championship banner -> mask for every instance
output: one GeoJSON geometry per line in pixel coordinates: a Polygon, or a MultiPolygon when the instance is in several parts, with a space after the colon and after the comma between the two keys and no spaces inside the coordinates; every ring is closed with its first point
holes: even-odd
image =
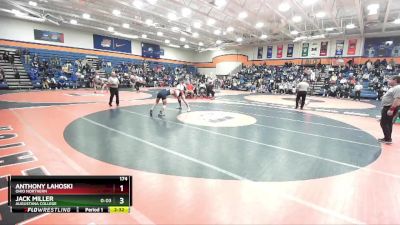
{"type": "Polygon", "coordinates": [[[357,39],[350,39],[349,42],[348,48],[347,55],[355,55],[356,51],[357,39]]]}
{"type": "Polygon", "coordinates": [[[262,59],[263,53],[263,47],[258,47],[257,55],[257,59],[262,59]]]}
{"type": "Polygon", "coordinates": [[[47,41],[51,42],[55,42],[64,43],[64,35],[63,33],[48,31],[34,29],[34,39],[37,40],[47,41]]]}
{"type": "Polygon", "coordinates": [[[328,43],[326,40],[325,42],[321,42],[320,55],[321,56],[327,56],[328,47],[328,43]]]}
{"type": "Polygon", "coordinates": [[[302,57],[307,57],[308,55],[309,47],[309,43],[303,43],[302,46],[302,57]]]}
{"type": "Polygon", "coordinates": [[[267,58],[272,58],[273,50],[273,46],[268,46],[267,49],[267,58]]]}
{"type": "Polygon", "coordinates": [[[283,44],[279,44],[281,45],[277,45],[277,58],[282,58],[283,52],[283,44]]]}
{"type": "Polygon", "coordinates": [[[94,47],[95,49],[99,49],[113,51],[123,52],[127,53],[131,53],[131,41],[117,38],[110,37],[99,35],[94,34],[93,37],[94,47]]]}
{"type": "Polygon", "coordinates": [[[312,43],[311,44],[310,51],[310,55],[311,57],[315,57],[318,56],[318,52],[319,44],[314,42],[312,43]]]}
{"type": "Polygon", "coordinates": [[[342,56],[343,54],[344,44],[344,40],[337,40],[336,42],[336,46],[335,55],[338,56],[342,56]]]}
{"type": "Polygon", "coordinates": [[[294,44],[288,44],[287,55],[287,57],[293,57],[293,54],[294,44]]]}

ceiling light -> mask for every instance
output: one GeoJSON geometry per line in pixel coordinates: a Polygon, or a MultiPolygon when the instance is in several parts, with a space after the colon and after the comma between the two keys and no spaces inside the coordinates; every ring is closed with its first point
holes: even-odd
{"type": "Polygon", "coordinates": [[[157,36],[163,36],[163,33],[159,31],[157,32],[157,36]]]}
{"type": "Polygon", "coordinates": [[[191,10],[188,8],[182,8],[181,13],[183,17],[187,17],[191,14],[191,10]]]}
{"type": "Polygon", "coordinates": [[[211,26],[215,24],[216,23],[215,19],[211,18],[210,17],[207,21],[207,25],[211,26]]]}
{"type": "Polygon", "coordinates": [[[112,11],[113,14],[117,16],[120,16],[121,13],[120,10],[116,10],[116,9],[112,11]]]}
{"type": "Polygon", "coordinates": [[[179,32],[180,30],[181,29],[177,27],[173,27],[170,29],[174,32],[179,32]]]}
{"type": "Polygon", "coordinates": [[[287,11],[291,8],[289,4],[285,2],[283,3],[282,3],[278,6],[278,10],[282,12],[286,12],[287,11]]]}
{"type": "Polygon", "coordinates": [[[316,15],[317,18],[321,18],[325,17],[326,13],[322,11],[320,13],[319,11],[316,15]]]}
{"type": "Polygon", "coordinates": [[[181,48],[180,47],[179,45],[170,44],[168,46],[177,48],[181,48]]]}
{"type": "Polygon", "coordinates": [[[72,20],[71,18],[70,23],[76,25],[77,24],[77,20],[73,19],[72,20]]]}
{"type": "Polygon", "coordinates": [[[37,3],[33,1],[29,1],[29,5],[36,7],[37,5],[37,3]]]}
{"type": "Polygon", "coordinates": [[[380,7],[379,4],[375,3],[373,4],[369,4],[367,7],[368,10],[373,11],[377,11],[379,8],[380,7]]]}
{"type": "Polygon", "coordinates": [[[131,26],[127,23],[123,23],[122,26],[123,28],[127,28],[127,29],[131,26]]]}
{"type": "Polygon", "coordinates": [[[165,42],[167,44],[171,43],[170,42],[170,40],[166,39],[165,42]]]}
{"type": "Polygon", "coordinates": [[[355,24],[351,23],[346,25],[346,29],[354,29],[356,27],[355,24]]]}
{"type": "Polygon", "coordinates": [[[184,48],[189,48],[189,46],[190,45],[186,44],[185,43],[184,48]]]}
{"type": "Polygon", "coordinates": [[[378,13],[378,11],[376,10],[370,10],[368,13],[368,15],[374,15],[378,13]]]}
{"type": "Polygon", "coordinates": [[[195,32],[191,35],[196,38],[200,36],[199,35],[197,32],[195,32]]]}
{"type": "Polygon", "coordinates": [[[114,35],[115,35],[127,38],[133,39],[137,39],[139,37],[137,35],[123,34],[124,33],[115,32],[114,35]]]}
{"type": "Polygon", "coordinates": [[[242,42],[244,40],[240,37],[236,39],[236,42],[242,42]]]}
{"type": "Polygon", "coordinates": [[[186,38],[182,37],[180,39],[181,42],[185,42],[186,40],[186,38]]]}
{"type": "Polygon", "coordinates": [[[259,37],[262,39],[266,39],[268,36],[265,34],[263,34],[259,37]]]}
{"type": "Polygon", "coordinates": [[[214,33],[216,35],[220,35],[221,34],[221,30],[215,30],[214,33]]]}
{"type": "Polygon", "coordinates": [[[234,30],[234,28],[230,26],[227,28],[228,33],[229,32],[235,31],[234,30]]]}
{"type": "Polygon", "coordinates": [[[302,21],[302,17],[300,16],[293,16],[292,19],[293,22],[297,23],[302,21]]]}
{"type": "Polygon", "coordinates": [[[256,23],[255,27],[258,28],[260,28],[264,26],[264,23],[263,22],[260,22],[256,23]]]}
{"type": "Polygon", "coordinates": [[[173,20],[173,21],[177,19],[177,17],[175,13],[170,13],[172,12],[168,13],[168,18],[169,20],[173,20]]]}
{"type": "Polygon", "coordinates": [[[300,33],[298,31],[294,30],[290,32],[292,35],[298,35],[300,33]]]}
{"type": "Polygon", "coordinates": [[[193,23],[193,27],[197,28],[197,29],[201,28],[202,24],[202,22],[198,21],[197,21],[193,23]]]}
{"type": "Polygon", "coordinates": [[[312,5],[318,1],[319,0],[303,0],[302,4],[303,2],[303,5],[307,6],[312,5]]]}
{"type": "Polygon", "coordinates": [[[143,2],[140,0],[134,0],[132,3],[134,7],[138,8],[139,9],[143,8],[143,2]]]}
{"type": "Polygon", "coordinates": [[[248,16],[247,12],[243,11],[244,12],[239,13],[238,18],[241,19],[245,19],[247,16],[248,18],[248,16]]]}
{"type": "Polygon", "coordinates": [[[216,43],[217,45],[218,43],[218,45],[222,43],[222,41],[221,40],[217,40],[216,43]]]}
{"type": "Polygon", "coordinates": [[[204,43],[203,42],[199,42],[198,45],[200,46],[204,46],[204,43]]]}
{"type": "Polygon", "coordinates": [[[148,3],[153,5],[157,3],[157,0],[147,0],[148,3]]]}
{"type": "Polygon", "coordinates": [[[141,37],[145,39],[146,37],[147,39],[147,35],[146,34],[142,34],[141,37]]]}
{"type": "Polygon", "coordinates": [[[146,18],[145,23],[150,26],[153,25],[153,21],[151,19],[147,19],[146,18]]]}
{"type": "Polygon", "coordinates": [[[336,28],[330,27],[325,29],[327,31],[332,31],[336,28]]]}
{"type": "Polygon", "coordinates": [[[393,23],[396,24],[400,24],[400,18],[398,18],[394,20],[393,23]]]}
{"type": "Polygon", "coordinates": [[[110,26],[109,28],[108,26],[108,31],[113,32],[114,30],[114,28],[110,26]]]}
{"type": "Polygon", "coordinates": [[[226,31],[223,31],[222,34],[223,35],[225,36],[227,33],[226,31]]]}
{"type": "Polygon", "coordinates": [[[218,7],[222,7],[226,5],[226,0],[214,0],[214,4],[218,7]]]}
{"type": "Polygon", "coordinates": [[[85,19],[90,19],[91,16],[89,15],[91,14],[85,13],[81,15],[83,16],[82,17],[85,19]]]}

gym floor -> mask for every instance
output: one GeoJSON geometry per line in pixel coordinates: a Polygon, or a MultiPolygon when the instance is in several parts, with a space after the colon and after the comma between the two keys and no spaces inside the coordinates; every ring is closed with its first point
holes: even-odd
{"type": "MultiPolygon", "coordinates": [[[[28,174],[67,175],[133,175],[133,207],[131,213],[126,215],[100,214],[28,214],[23,218],[10,214],[2,214],[2,222],[9,224],[23,221],[27,224],[206,224],[345,224],[353,223],[390,224],[400,224],[400,163],[400,125],[394,125],[393,138],[394,143],[390,145],[380,144],[375,139],[383,135],[377,117],[379,113],[379,102],[372,100],[354,101],[309,96],[304,110],[294,110],[294,95],[265,95],[234,91],[218,91],[216,100],[200,99],[190,99],[191,112],[187,113],[185,106],[179,111],[176,99],[169,98],[165,117],[149,116],[149,110],[157,93],[157,89],[145,89],[139,93],[128,90],[120,91],[120,107],[108,107],[108,93],[94,94],[92,90],[69,90],[4,93],[0,97],[0,158],[0,176],[28,174]]],[[[0,192],[0,212],[6,212],[7,189],[3,187],[0,192]]],[[[2,176],[0,184],[5,182],[2,176]]]]}

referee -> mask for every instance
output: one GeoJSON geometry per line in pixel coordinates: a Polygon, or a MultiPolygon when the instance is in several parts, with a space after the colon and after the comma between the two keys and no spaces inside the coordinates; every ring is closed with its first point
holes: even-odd
{"type": "Polygon", "coordinates": [[[112,72],[112,73],[108,80],[108,84],[110,92],[109,106],[111,107],[112,105],[113,99],[115,95],[116,97],[116,103],[118,107],[119,105],[119,92],[118,88],[119,84],[119,81],[117,77],[115,72],[112,72]]]}
{"type": "Polygon", "coordinates": [[[380,125],[384,134],[384,138],[380,139],[377,140],[382,143],[390,144],[392,143],[392,139],[391,137],[394,120],[396,119],[397,111],[400,105],[400,75],[396,75],[398,76],[393,76],[388,82],[391,87],[383,97],[382,100],[382,107],[380,125]]]}
{"type": "Polygon", "coordinates": [[[296,85],[297,92],[296,101],[296,105],[295,109],[299,108],[298,107],[300,98],[301,98],[301,110],[303,109],[305,102],[307,93],[309,86],[309,85],[306,80],[307,79],[303,79],[303,81],[296,85]]]}

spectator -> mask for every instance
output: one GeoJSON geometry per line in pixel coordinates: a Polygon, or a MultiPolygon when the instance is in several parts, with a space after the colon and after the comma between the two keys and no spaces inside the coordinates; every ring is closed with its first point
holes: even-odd
{"type": "Polygon", "coordinates": [[[361,83],[359,82],[358,81],[354,88],[355,93],[354,96],[354,100],[357,100],[357,98],[360,102],[361,98],[361,90],[363,89],[363,85],[359,84],[361,83]]]}

